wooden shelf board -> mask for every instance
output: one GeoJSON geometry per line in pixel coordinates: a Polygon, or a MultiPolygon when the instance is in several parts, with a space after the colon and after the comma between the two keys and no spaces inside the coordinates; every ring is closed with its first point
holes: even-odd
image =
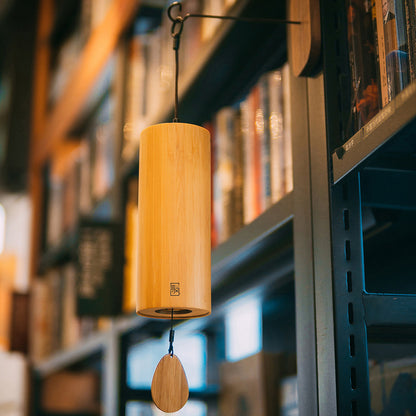
{"type": "Polygon", "coordinates": [[[365,160],[409,123],[416,117],[416,81],[403,90],[399,95],[388,104],[372,119],[332,155],[333,169],[333,177],[334,183],[336,183],[365,160]]]}
{"type": "Polygon", "coordinates": [[[96,80],[115,47],[120,36],[133,18],[140,4],[140,0],[112,0],[109,10],[102,23],[94,30],[81,55],[77,66],[74,70],[60,99],[51,113],[41,138],[36,140],[37,145],[34,151],[34,161],[37,165],[41,164],[51,155],[54,150],[66,137],[73,123],[77,118],[96,80]]]}
{"type": "Polygon", "coordinates": [[[75,346],[63,351],[58,352],[47,359],[41,362],[33,364],[34,369],[40,376],[44,377],[54,372],[58,371],[89,357],[90,356],[103,350],[106,345],[106,336],[107,332],[98,332],[83,340],[82,340],[75,346]]]}
{"type": "Polygon", "coordinates": [[[293,218],[293,193],[289,193],[250,224],[244,227],[225,242],[216,248],[212,254],[212,284],[213,288],[220,284],[222,278],[226,274],[234,267],[243,263],[250,257],[255,257],[259,250],[261,251],[268,243],[269,237],[286,226],[291,226],[290,223],[293,218]]]}

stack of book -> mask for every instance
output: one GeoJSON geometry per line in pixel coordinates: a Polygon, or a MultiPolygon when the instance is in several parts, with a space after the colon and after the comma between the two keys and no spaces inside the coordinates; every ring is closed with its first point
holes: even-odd
{"type": "MultiPolygon", "coordinates": [[[[167,100],[173,104],[174,72],[174,53],[172,45],[171,28],[172,23],[164,12],[161,25],[154,30],[144,33],[135,34],[130,41],[127,69],[126,96],[126,107],[122,155],[124,161],[129,161],[136,155],[140,134],[144,128],[158,119],[160,108],[167,108],[164,104],[167,100]]],[[[183,79],[189,71],[193,69],[196,58],[203,48],[205,43],[212,39],[220,20],[214,19],[205,19],[191,18],[185,23],[181,39],[179,58],[179,76],[183,79]]],[[[215,15],[223,15],[227,13],[235,2],[235,0],[184,0],[182,9],[188,13],[203,13],[215,15]]]]}
{"type": "Polygon", "coordinates": [[[272,205],[293,189],[292,168],[292,153],[290,121],[290,96],[288,90],[288,65],[280,69],[264,74],[250,92],[247,98],[236,108],[229,107],[220,110],[209,125],[212,134],[213,202],[213,247],[223,242],[244,225],[251,222],[272,205]]]}
{"type": "Polygon", "coordinates": [[[412,0],[373,0],[369,1],[347,0],[348,38],[351,85],[351,109],[350,122],[347,131],[349,135],[353,134],[368,122],[379,110],[385,106],[411,82],[416,79],[415,67],[416,63],[416,3],[412,0]]]}

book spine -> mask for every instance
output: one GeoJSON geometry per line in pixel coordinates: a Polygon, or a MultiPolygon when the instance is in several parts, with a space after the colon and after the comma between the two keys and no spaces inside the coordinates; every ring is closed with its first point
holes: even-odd
{"type": "Polygon", "coordinates": [[[129,181],[128,188],[128,193],[125,213],[126,217],[125,224],[125,253],[124,274],[123,297],[123,312],[128,313],[136,310],[136,283],[138,268],[138,260],[137,256],[138,250],[138,178],[133,178],[129,181]]]}
{"type": "Polygon", "coordinates": [[[410,82],[416,81],[416,5],[414,0],[404,0],[405,17],[406,33],[407,42],[408,48],[409,70],[409,74],[410,82]]]}
{"type": "Polygon", "coordinates": [[[292,150],[292,131],[291,126],[292,126],[291,103],[290,83],[290,79],[291,75],[289,65],[287,64],[282,68],[283,82],[283,98],[284,130],[284,141],[283,145],[284,149],[284,172],[285,194],[291,192],[293,189],[293,173],[292,150]]]}
{"type": "Polygon", "coordinates": [[[394,0],[395,21],[396,25],[397,53],[397,58],[398,58],[396,75],[397,79],[398,89],[396,95],[406,87],[409,83],[409,61],[408,46],[406,32],[406,25],[405,4],[404,0],[394,0]]]}
{"type": "Polygon", "coordinates": [[[270,99],[269,107],[270,107],[269,123],[270,129],[270,148],[271,170],[271,193],[272,203],[275,203],[283,197],[284,193],[284,154],[283,139],[284,135],[283,124],[283,88],[282,73],[279,69],[268,74],[270,91],[269,95],[270,99]]]}
{"type": "Polygon", "coordinates": [[[386,51],[384,31],[383,20],[383,0],[375,0],[376,12],[377,27],[378,49],[379,60],[380,70],[380,79],[381,91],[382,105],[383,107],[388,104],[389,100],[387,81],[386,60],[386,51]]]}
{"type": "Polygon", "coordinates": [[[250,109],[249,100],[248,98],[241,103],[241,128],[244,153],[244,171],[243,175],[244,179],[243,186],[244,210],[244,224],[248,224],[254,220],[256,216],[255,209],[255,185],[254,181],[255,177],[254,170],[254,142],[253,123],[250,122],[250,109]]]}
{"type": "Polygon", "coordinates": [[[62,274],[63,284],[62,309],[62,348],[68,348],[76,344],[79,340],[79,323],[76,314],[76,273],[74,265],[70,264],[63,268],[63,276],[62,274]]]}
{"type": "Polygon", "coordinates": [[[214,177],[214,210],[219,244],[225,241],[231,234],[233,212],[232,211],[232,193],[234,184],[233,171],[233,152],[234,130],[234,122],[235,112],[232,108],[226,107],[219,111],[215,117],[216,147],[216,158],[217,162],[214,177]]]}
{"type": "Polygon", "coordinates": [[[262,131],[260,123],[261,116],[260,118],[259,116],[261,112],[260,107],[260,89],[258,84],[253,87],[249,97],[250,109],[250,121],[252,125],[253,139],[254,143],[253,148],[254,172],[254,197],[252,202],[254,206],[254,219],[263,212],[264,196],[262,183],[261,168],[261,133],[262,131]]]}
{"type": "Polygon", "coordinates": [[[63,212],[64,208],[63,203],[63,184],[61,180],[50,178],[49,185],[49,196],[47,212],[47,221],[46,240],[47,246],[52,246],[57,244],[60,242],[63,232],[63,212]]]}
{"type": "Polygon", "coordinates": [[[377,83],[377,60],[375,50],[375,34],[373,28],[374,24],[373,19],[372,7],[370,2],[357,2],[350,0],[348,3],[348,40],[352,93],[351,117],[352,123],[352,133],[356,132],[374,116],[379,110],[379,89],[377,83]]]}
{"type": "Polygon", "coordinates": [[[270,100],[269,93],[268,78],[267,74],[261,77],[259,81],[260,101],[260,105],[258,113],[256,117],[256,125],[260,141],[260,151],[261,187],[261,209],[263,211],[270,207],[271,203],[271,190],[270,167],[270,132],[269,123],[268,123],[270,108],[269,104],[270,100]]]}
{"type": "Polygon", "coordinates": [[[90,212],[92,208],[91,191],[91,161],[90,146],[89,141],[86,139],[82,141],[80,149],[80,157],[79,161],[80,165],[80,174],[79,197],[79,205],[78,209],[80,213],[80,215],[84,215],[90,212]]]}
{"type": "Polygon", "coordinates": [[[122,158],[130,161],[137,149],[141,130],[142,130],[145,124],[145,95],[144,91],[145,73],[145,66],[143,52],[143,44],[141,35],[135,35],[130,43],[130,47],[127,74],[126,97],[126,113],[123,131],[123,139],[122,158]]]}
{"type": "Polygon", "coordinates": [[[375,70],[375,76],[378,94],[377,107],[380,110],[382,107],[381,86],[380,69],[379,47],[378,42],[377,21],[376,4],[376,0],[371,0],[371,8],[372,28],[374,43],[375,70]]]}
{"type": "Polygon", "coordinates": [[[235,127],[234,152],[234,172],[233,174],[234,178],[233,201],[233,224],[232,233],[237,232],[244,224],[244,215],[243,192],[243,184],[244,180],[243,165],[244,161],[243,150],[243,144],[241,128],[241,112],[237,111],[235,114],[235,127]]]}
{"type": "Polygon", "coordinates": [[[51,314],[50,305],[51,304],[50,283],[47,279],[35,279],[33,283],[31,291],[30,320],[30,335],[30,354],[31,358],[34,362],[38,362],[46,358],[51,352],[51,335],[52,319],[53,315],[51,314]]]}

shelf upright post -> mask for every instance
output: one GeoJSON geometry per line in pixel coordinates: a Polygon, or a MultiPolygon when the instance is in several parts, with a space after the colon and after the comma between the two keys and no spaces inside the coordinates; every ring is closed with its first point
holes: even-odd
{"type": "Polygon", "coordinates": [[[291,99],[291,113],[297,117],[292,123],[291,129],[292,135],[293,162],[294,202],[294,232],[295,292],[296,316],[297,372],[298,378],[299,413],[302,416],[318,416],[318,396],[316,351],[315,306],[313,268],[313,260],[311,198],[310,167],[307,95],[307,82],[305,78],[296,78],[291,75],[290,83],[291,99]]]}
{"type": "Polygon", "coordinates": [[[316,340],[318,392],[318,415],[332,416],[337,414],[338,399],[335,381],[336,377],[335,356],[334,300],[333,295],[331,224],[330,187],[327,142],[327,131],[325,122],[324,77],[322,73],[318,78],[308,79],[309,138],[312,224],[313,268],[315,307],[316,340]]]}
{"type": "Polygon", "coordinates": [[[355,173],[350,175],[332,188],[332,227],[333,249],[334,296],[336,335],[336,345],[337,379],[339,402],[339,414],[350,414],[354,416],[364,416],[370,414],[367,333],[364,304],[362,298],[364,291],[363,253],[361,211],[359,174],[355,173]]]}
{"type": "MultiPolygon", "coordinates": [[[[360,196],[358,175],[349,177],[349,188],[342,184],[331,185],[329,162],[330,151],[327,145],[323,75],[308,81],[309,141],[310,167],[310,175],[311,241],[313,256],[312,262],[315,311],[317,392],[318,400],[318,414],[331,416],[337,414],[341,415],[362,416],[369,414],[367,339],[362,298],[364,290],[362,247],[361,212],[360,196]]],[[[295,244],[299,235],[295,233],[295,244]]]]}
{"type": "Polygon", "coordinates": [[[117,329],[115,321],[112,319],[110,323],[110,327],[106,336],[103,366],[103,379],[102,392],[103,398],[102,402],[104,411],[103,412],[103,416],[113,416],[118,415],[119,405],[118,401],[119,399],[120,373],[120,335],[117,329]]]}
{"type": "MultiPolygon", "coordinates": [[[[331,381],[336,386],[337,408],[337,414],[347,414],[353,416],[362,416],[370,414],[367,339],[363,302],[364,282],[361,210],[359,175],[353,172],[343,181],[334,186],[330,162],[330,156],[334,149],[341,144],[350,131],[349,118],[351,110],[351,98],[349,94],[349,65],[347,49],[347,8],[344,0],[336,0],[321,8],[322,33],[324,56],[323,62],[325,103],[326,125],[326,157],[321,158],[322,164],[325,159],[327,166],[327,177],[330,184],[329,210],[331,225],[331,233],[328,239],[331,239],[332,285],[332,294],[327,294],[333,298],[333,335],[334,339],[332,348],[335,354],[336,383],[331,381]]],[[[319,259],[320,263],[325,255],[321,250],[319,259]]]]}

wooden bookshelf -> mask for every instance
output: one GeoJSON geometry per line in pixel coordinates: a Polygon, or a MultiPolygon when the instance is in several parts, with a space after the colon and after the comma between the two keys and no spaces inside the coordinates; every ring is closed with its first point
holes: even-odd
{"type": "Polygon", "coordinates": [[[64,140],[83,107],[84,104],[100,73],[114,49],[121,35],[134,17],[140,5],[140,0],[114,0],[111,5],[107,14],[100,25],[93,31],[67,84],[59,100],[47,117],[44,128],[39,131],[39,135],[35,140],[36,146],[34,150],[33,159],[35,165],[42,165],[58,146],[64,140]]]}

